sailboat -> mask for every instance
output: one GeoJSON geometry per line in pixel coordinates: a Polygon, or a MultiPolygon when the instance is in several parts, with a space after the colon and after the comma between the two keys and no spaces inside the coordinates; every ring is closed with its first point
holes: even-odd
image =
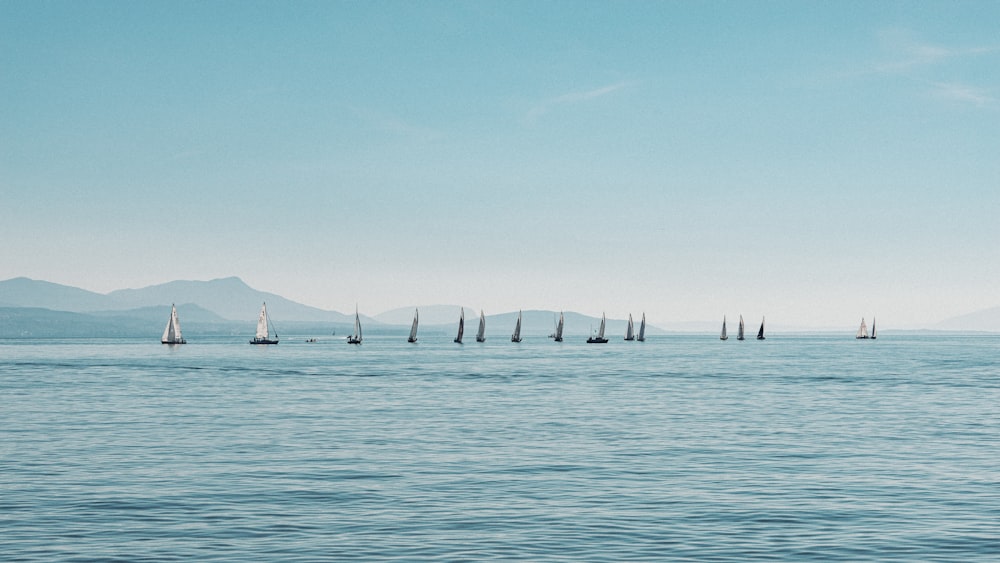
{"type": "Polygon", "coordinates": [[[873,340],[877,338],[876,332],[875,317],[873,316],[872,328],[871,333],[871,339],[873,340]]]}
{"type": "Polygon", "coordinates": [[[455,343],[460,343],[461,345],[464,331],[464,306],[461,310],[458,331],[457,336],[454,340],[455,343]]]}
{"type": "Polygon", "coordinates": [[[481,310],[479,325],[477,334],[476,339],[477,342],[485,342],[485,317],[483,311],[481,310]]]}
{"type": "Polygon", "coordinates": [[[518,343],[522,341],[521,332],[522,318],[522,314],[520,310],[519,311],[518,316],[514,332],[511,337],[511,341],[518,343]]]}
{"type": "Polygon", "coordinates": [[[606,321],[606,316],[602,312],[602,320],[599,326],[599,330],[596,336],[592,336],[587,339],[587,343],[607,343],[608,339],[604,337],[606,321]]]}
{"type": "Polygon", "coordinates": [[[185,344],[186,342],[182,335],[176,308],[172,303],[171,313],[166,327],[161,340],[161,344],[185,344]]]}
{"type": "Polygon", "coordinates": [[[415,314],[407,341],[414,344],[417,340],[417,331],[418,327],[419,313],[418,309],[415,309],[415,314]]]}
{"type": "Polygon", "coordinates": [[[635,341],[634,330],[633,320],[631,314],[629,314],[629,319],[626,334],[624,340],[627,341],[635,341]]]}
{"type": "Polygon", "coordinates": [[[745,330],[744,321],[742,315],[740,315],[737,340],[741,341],[745,340],[745,334],[744,336],[745,330]]]}
{"type": "Polygon", "coordinates": [[[558,323],[553,337],[556,342],[563,342],[564,317],[562,312],[560,312],[558,323]]]}
{"type": "Polygon", "coordinates": [[[869,339],[868,330],[864,318],[862,318],[860,326],[856,334],[856,339],[869,339]]]}
{"type": "Polygon", "coordinates": [[[644,342],[645,338],[644,334],[646,325],[644,312],[641,320],[639,332],[637,337],[637,341],[644,342]]]}
{"type": "Polygon", "coordinates": [[[759,329],[757,336],[757,340],[765,340],[764,331],[764,319],[762,316],[762,322],[759,329]]]}
{"type": "Polygon", "coordinates": [[[356,306],[356,313],[355,318],[354,331],[353,335],[349,335],[347,339],[347,343],[352,344],[361,344],[362,340],[362,333],[359,315],[356,306]]]}
{"type": "Polygon", "coordinates": [[[729,339],[728,338],[726,324],[726,318],[724,315],[724,317],[720,339],[724,341],[729,339]]]}
{"type": "Polygon", "coordinates": [[[262,307],[259,314],[255,338],[249,343],[257,345],[279,344],[278,335],[275,329],[274,334],[274,339],[270,339],[270,324],[266,308],[266,302],[262,304],[262,307]]]}

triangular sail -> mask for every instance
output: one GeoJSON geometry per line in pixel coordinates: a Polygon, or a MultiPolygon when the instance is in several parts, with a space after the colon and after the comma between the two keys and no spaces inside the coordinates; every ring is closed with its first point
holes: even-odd
{"type": "Polygon", "coordinates": [[[176,307],[172,304],[170,317],[164,331],[161,341],[162,343],[171,344],[181,344],[185,343],[182,334],[176,307]]]}
{"type": "Polygon", "coordinates": [[[479,325],[476,339],[478,343],[479,342],[485,342],[485,317],[483,311],[481,310],[479,325]]]}
{"type": "Polygon", "coordinates": [[[256,331],[256,338],[260,340],[267,340],[269,335],[268,332],[268,320],[266,308],[266,303],[263,303],[260,311],[256,331]]]}
{"type": "Polygon", "coordinates": [[[603,339],[604,337],[606,322],[606,318],[604,314],[602,314],[602,320],[599,329],[597,337],[599,339],[603,339]]]}
{"type": "Polygon", "coordinates": [[[626,341],[630,341],[634,340],[634,328],[632,316],[633,315],[629,314],[629,319],[626,332],[625,339],[626,341]]]}
{"type": "Polygon", "coordinates": [[[415,342],[417,339],[418,322],[419,318],[419,312],[416,308],[414,318],[412,324],[410,333],[408,338],[408,342],[415,342]]]}
{"type": "Polygon", "coordinates": [[[738,333],[737,340],[745,340],[745,329],[744,320],[741,314],[738,327],[738,333]]]}
{"type": "Polygon", "coordinates": [[[722,340],[726,340],[728,339],[726,323],[726,320],[725,316],[724,317],[721,334],[720,335],[720,339],[722,340]]]}
{"type": "Polygon", "coordinates": [[[764,334],[764,320],[762,317],[762,322],[761,324],[756,338],[759,340],[763,340],[765,339],[764,334]]]}
{"type": "Polygon", "coordinates": [[[645,321],[645,317],[644,312],[642,318],[640,325],[639,334],[638,332],[637,340],[641,342],[644,341],[644,335],[646,323],[645,321]]]}
{"type": "Polygon", "coordinates": [[[462,341],[464,330],[464,306],[461,310],[460,318],[457,336],[455,340],[456,343],[462,343],[462,341]]]}
{"type": "Polygon", "coordinates": [[[877,337],[876,330],[875,319],[873,316],[873,319],[871,331],[871,339],[876,339],[877,337]]]}
{"type": "Polygon", "coordinates": [[[559,342],[563,341],[564,317],[562,312],[560,312],[559,320],[557,326],[555,334],[555,340],[559,342]]]}
{"type": "Polygon", "coordinates": [[[869,338],[867,327],[864,318],[862,318],[860,326],[856,334],[856,339],[865,339],[869,338]]]}
{"type": "Polygon", "coordinates": [[[514,332],[511,338],[512,342],[520,342],[522,339],[520,335],[521,331],[522,319],[522,315],[521,311],[519,311],[514,332]]]}
{"type": "Polygon", "coordinates": [[[356,311],[354,327],[354,333],[348,338],[347,342],[351,344],[360,344],[362,341],[362,330],[358,311],[356,306],[356,311]]]}

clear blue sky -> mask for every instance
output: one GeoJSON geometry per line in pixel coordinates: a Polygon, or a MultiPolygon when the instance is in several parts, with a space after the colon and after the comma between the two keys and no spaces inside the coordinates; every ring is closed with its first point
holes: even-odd
{"type": "Polygon", "coordinates": [[[240,276],[251,285],[315,306],[349,312],[356,302],[369,314],[413,304],[454,303],[498,312],[534,307],[619,316],[645,311],[652,323],[768,315],[774,323],[853,327],[861,316],[878,315],[882,326],[911,327],[1000,303],[1000,204],[1000,2],[504,2],[1,2],[0,7],[0,278],[27,276],[104,292],[174,280],[240,276]]]}

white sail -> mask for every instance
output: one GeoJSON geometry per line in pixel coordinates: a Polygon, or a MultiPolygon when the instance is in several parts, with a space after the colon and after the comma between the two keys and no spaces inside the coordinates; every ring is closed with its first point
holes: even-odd
{"type": "Polygon", "coordinates": [[[410,333],[408,338],[408,342],[415,342],[417,339],[418,322],[419,318],[419,312],[416,308],[414,318],[412,324],[410,333]]]}
{"type": "Polygon", "coordinates": [[[263,303],[258,320],[256,332],[256,338],[260,340],[267,340],[269,335],[268,332],[268,320],[266,308],[266,303],[263,303]]]}
{"type": "Polygon", "coordinates": [[[626,332],[625,339],[626,341],[630,341],[634,340],[634,330],[633,319],[631,314],[629,314],[629,319],[626,332]]]}
{"type": "Polygon", "coordinates": [[[457,336],[454,341],[457,343],[462,343],[463,336],[464,332],[464,306],[461,310],[460,318],[457,336]]]}
{"type": "Polygon", "coordinates": [[[556,329],[555,336],[555,340],[559,342],[563,341],[564,317],[562,312],[560,312],[559,320],[556,329]]]}
{"type": "Polygon", "coordinates": [[[485,317],[483,311],[481,310],[479,326],[476,338],[477,342],[485,342],[485,317]]]}
{"type": "Polygon", "coordinates": [[[742,315],[740,315],[740,318],[738,330],[738,334],[737,339],[739,340],[743,340],[745,339],[744,330],[744,321],[742,315]]]}
{"type": "Polygon", "coordinates": [[[354,327],[354,332],[352,336],[348,338],[348,342],[355,344],[360,344],[362,340],[362,330],[358,311],[356,306],[356,311],[354,327]]]}
{"type": "Polygon", "coordinates": [[[170,317],[164,331],[164,332],[160,342],[170,344],[185,343],[182,335],[176,308],[173,304],[172,306],[170,317]]]}
{"type": "Polygon", "coordinates": [[[599,339],[603,339],[604,337],[606,322],[606,318],[604,314],[602,312],[602,320],[599,329],[597,337],[599,339]]]}
{"type": "Polygon", "coordinates": [[[728,338],[726,324],[726,319],[724,315],[724,320],[723,322],[722,329],[720,337],[721,340],[727,340],[728,338]]]}
{"type": "Polygon", "coordinates": [[[644,335],[646,323],[645,318],[644,312],[642,318],[640,325],[639,334],[638,332],[637,340],[641,342],[645,339],[644,335]]]}
{"type": "Polygon", "coordinates": [[[868,330],[864,318],[862,318],[861,323],[856,335],[856,339],[868,339],[869,337],[868,330]]]}
{"type": "Polygon", "coordinates": [[[513,342],[520,342],[522,339],[520,335],[521,331],[522,319],[522,314],[519,309],[519,312],[514,332],[512,335],[511,340],[513,342]]]}

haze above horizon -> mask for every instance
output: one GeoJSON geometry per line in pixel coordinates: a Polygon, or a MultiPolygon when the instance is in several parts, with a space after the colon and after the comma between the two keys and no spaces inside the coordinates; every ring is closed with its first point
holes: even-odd
{"type": "Polygon", "coordinates": [[[650,318],[693,321],[740,314],[807,326],[853,326],[862,315],[901,329],[998,305],[995,287],[1000,271],[994,246],[1000,232],[995,216],[1000,197],[1000,42],[994,33],[1000,5],[992,2],[700,3],[521,2],[173,4],[56,1],[0,3],[0,235],[0,279],[26,276],[104,293],[180,280],[238,276],[250,285],[320,309],[384,311],[424,303],[477,304],[489,311],[560,309],[617,317],[644,310],[650,318]]]}

